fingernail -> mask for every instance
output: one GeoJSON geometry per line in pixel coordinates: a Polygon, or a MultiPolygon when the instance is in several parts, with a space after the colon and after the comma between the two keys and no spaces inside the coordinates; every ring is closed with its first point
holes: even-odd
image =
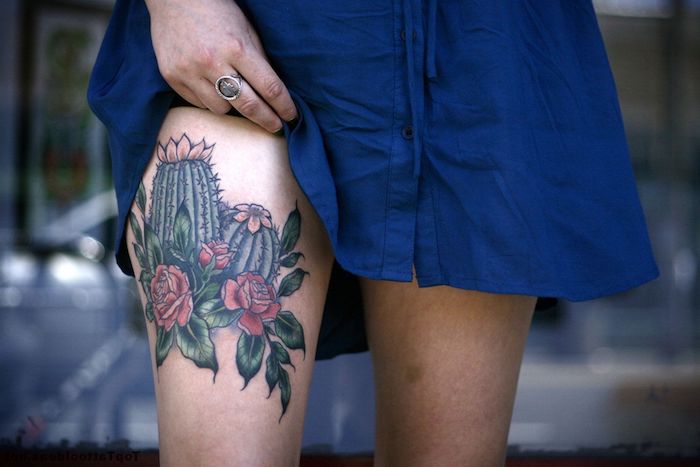
{"type": "Polygon", "coordinates": [[[284,136],[284,127],[281,127],[280,129],[272,133],[275,135],[278,136],[284,136]]]}
{"type": "Polygon", "coordinates": [[[297,116],[291,120],[287,121],[287,124],[291,127],[295,127],[299,120],[299,117],[297,116]]]}

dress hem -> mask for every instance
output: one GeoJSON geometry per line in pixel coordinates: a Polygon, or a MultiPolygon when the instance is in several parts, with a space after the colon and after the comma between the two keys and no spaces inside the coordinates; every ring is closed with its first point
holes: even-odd
{"type": "MultiPolygon", "coordinates": [[[[418,273],[416,277],[419,287],[429,287],[443,285],[464,289],[506,294],[521,294],[542,297],[549,297],[563,299],[574,302],[592,300],[612,295],[638,287],[659,277],[661,272],[655,264],[651,269],[646,270],[642,273],[626,277],[595,281],[605,285],[589,287],[583,292],[576,290],[576,286],[567,287],[566,285],[555,287],[538,286],[530,284],[523,284],[508,282],[498,282],[481,279],[450,274],[442,274],[422,275],[418,273]]],[[[356,267],[348,266],[346,262],[336,256],[337,261],[348,273],[374,280],[387,280],[403,282],[411,282],[413,278],[412,274],[384,270],[382,274],[378,272],[356,267]]]]}

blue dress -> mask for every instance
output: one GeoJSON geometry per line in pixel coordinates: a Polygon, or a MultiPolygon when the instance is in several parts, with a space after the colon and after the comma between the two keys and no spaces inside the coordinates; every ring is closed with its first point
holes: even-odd
{"type": "MultiPolygon", "coordinates": [[[[411,281],[413,265],[420,286],[443,285],[500,293],[514,293],[579,301],[593,299],[635,287],[659,276],[635,183],[614,83],[591,0],[512,0],[490,1],[438,0],[288,0],[246,0],[237,2],[257,29],[272,64],[290,90],[301,116],[294,128],[285,127],[292,171],[328,230],[342,276],[411,281]]],[[[126,215],[154,145],[160,125],[176,96],[159,74],[151,44],[148,13],[142,0],[118,0],[91,79],[88,100],[108,130],[119,209],[118,262],[125,272],[132,273],[122,236],[126,215]]],[[[359,309],[339,306],[341,291],[357,298],[356,289],[330,289],[319,346],[319,359],[366,348],[359,309]]]]}

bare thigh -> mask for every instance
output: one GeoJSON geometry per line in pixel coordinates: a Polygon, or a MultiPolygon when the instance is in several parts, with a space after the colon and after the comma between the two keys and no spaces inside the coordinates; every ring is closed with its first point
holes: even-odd
{"type": "Polygon", "coordinates": [[[289,167],[284,137],[274,137],[244,119],[217,115],[194,108],[172,109],[160,130],[158,145],[132,208],[127,239],[146,318],[156,392],[162,466],[281,466],[298,464],[305,407],[332,256],[323,226],[297,185],[289,167]]]}
{"type": "Polygon", "coordinates": [[[377,402],[375,466],[464,466],[487,467],[504,465],[508,433],[523,350],[537,297],[487,293],[443,286],[420,288],[416,284],[363,279],[361,283],[364,301],[369,344],[373,359],[377,402]]]}

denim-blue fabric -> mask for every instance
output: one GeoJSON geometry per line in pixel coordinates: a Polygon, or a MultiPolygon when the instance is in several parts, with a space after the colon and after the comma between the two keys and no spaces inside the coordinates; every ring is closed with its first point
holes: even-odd
{"type": "MultiPolygon", "coordinates": [[[[514,293],[581,301],[617,293],[647,282],[659,276],[635,182],[614,82],[591,0],[344,0],[247,0],[238,2],[257,30],[272,64],[290,90],[301,116],[294,127],[285,126],[291,166],[299,183],[326,226],[339,264],[349,273],[376,279],[408,281],[415,275],[421,286],[443,285],[500,293],[514,293]]],[[[159,75],[150,38],[148,13],[142,0],[118,0],[90,82],[89,103],[108,129],[118,203],[120,233],[164,116],[173,103],[174,93],[159,75]]],[[[337,319],[332,327],[354,333],[345,344],[322,354],[326,356],[365,348],[359,312],[354,317],[337,319]]],[[[120,234],[118,261],[124,272],[132,273],[120,234]]],[[[328,308],[323,320],[334,320],[328,308]]]]}

